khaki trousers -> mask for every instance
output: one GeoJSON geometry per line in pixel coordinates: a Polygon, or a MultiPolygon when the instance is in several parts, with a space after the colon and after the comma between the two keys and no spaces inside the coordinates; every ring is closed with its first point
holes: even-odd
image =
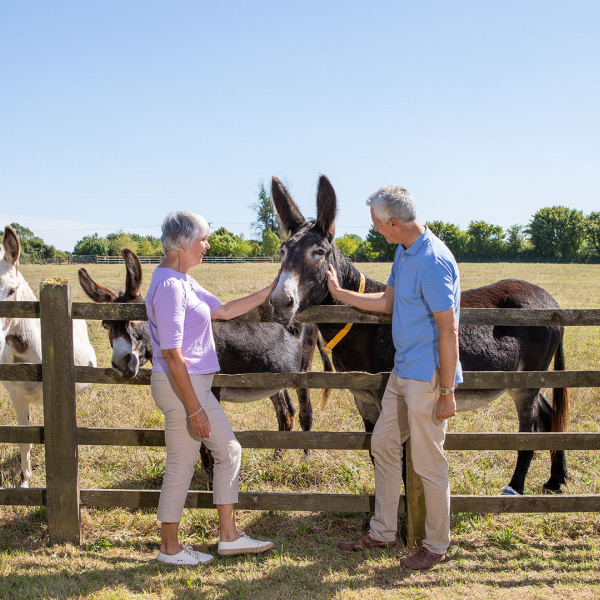
{"type": "Polygon", "coordinates": [[[423,545],[436,554],[446,553],[450,540],[450,498],[448,464],[443,452],[446,428],[446,421],[440,422],[435,417],[439,388],[439,369],[435,370],[433,381],[427,382],[398,377],[393,370],[382,400],[382,410],[373,432],[371,449],[374,459],[375,489],[375,512],[370,524],[372,538],[382,541],[395,541],[397,529],[397,517],[402,477],[402,444],[411,436],[413,466],[416,473],[421,477],[424,488],[426,508],[425,535],[423,545]]]}
{"type": "Polygon", "coordinates": [[[187,494],[202,442],[210,450],[214,459],[213,484],[213,502],[218,505],[225,504],[234,504],[238,502],[239,476],[241,457],[241,448],[222,408],[211,391],[213,375],[189,375],[198,399],[205,410],[211,426],[211,438],[199,438],[193,432],[187,419],[187,412],[172,383],[170,374],[153,370],[151,378],[151,392],[157,405],[164,415],[165,421],[165,437],[167,456],[165,472],[160,497],[157,517],[159,521],[169,523],[180,522],[187,494]]]}

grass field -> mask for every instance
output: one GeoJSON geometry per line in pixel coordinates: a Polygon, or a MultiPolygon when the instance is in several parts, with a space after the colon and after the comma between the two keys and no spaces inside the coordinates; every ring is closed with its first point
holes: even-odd
{"type": "MultiPolygon", "coordinates": [[[[346,556],[336,549],[336,541],[361,534],[369,517],[343,513],[239,512],[239,521],[245,531],[275,541],[275,551],[263,556],[216,560],[211,566],[198,569],[170,569],[153,562],[159,543],[159,529],[153,511],[125,510],[83,510],[83,543],[81,547],[49,546],[43,508],[0,507],[0,598],[82,598],[86,599],[181,598],[322,598],[326,599],[415,598],[599,598],[600,523],[598,514],[503,515],[495,516],[453,515],[451,561],[444,567],[425,573],[409,573],[397,563],[403,549],[346,556]]],[[[245,491],[283,491],[335,493],[373,493],[372,467],[367,452],[315,451],[305,460],[300,451],[287,451],[278,460],[267,450],[244,450],[240,488],[245,491]]],[[[564,308],[600,308],[600,265],[464,264],[460,265],[464,290],[508,277],[524,278],[549,290],[564,308]]],[[[81,487],[159,488],[164,467],[164,448],[81,447],[80,451],[81,487]]],[[[78,422],[81,426],[161,428],[163,420],[146,387],[92,385],[78,400],[78,422]]],[[[515,452],[462,452],[449,452],[452,494],[496,494],[511,477],[516,458],[515,452]]],[[[276,274],[277,264],[203,265],[192,273],[201,283],[225,301],[249,293],[268,283],[276,274]]],[[[481,411],[460,414],[449,422],[449,431],[517,431],[515,409],[506,395],[481,411]]],[[[322,409],[314,390],[315,431],[361,431],[362,424],[349,393],[335,390],[327,409],[322,409]]],[[[569,328],[566,334],[567,366],[571,369],[599,369],[600,328],[569,328]]],[[[568,452],[570,475],[567,493],[600,493],[600,452],[568,452]]],[[[571,389],[571,431],[599,432],[600,389],[571,389]]],[[[215,511],[185,511],[182,526],[184,539],[200,550],[215,550],[218,529],[215,511]]],[[[224,405],[234,429],[276,429],[276,421],[270,400],[244,405],[224,405]]],[[[74,300],[85,300],[77,280],[75,267],[24,265],[21,270],[36,292],[42,279],[56,274],[71,278],[74,300]]],[[[14,487],[19,481],[19,455],[15,445],[0,444],[1,487],[14,487]]],[[[526,493],[538,494],[549,473],[549,452],[536,453],[526,484],[526,493]]],[[[100,283],[114,290],[124,287],[124,267],[91,265],[88,272],[100,283]]],[[[101,367],[110,366],[110,345],[98,321],[88,325],[101,367]]],[[[45,487],[44,446],[33,446],[33,487],[45,487]]],[[[6,391],[0,388],[0,423],[16,423],[6,391]]],[[[390,264],[360,264],[366,273],[385,282],[390,264]]],[[[198,467],[192,485],[194,489],[206,489],[207,481],[198,467]]],[[[32,408],[32,424],[42,424],[42,407],[32,408]]],[[[146,286],[153,266],[145,266],[146,286]]]]}

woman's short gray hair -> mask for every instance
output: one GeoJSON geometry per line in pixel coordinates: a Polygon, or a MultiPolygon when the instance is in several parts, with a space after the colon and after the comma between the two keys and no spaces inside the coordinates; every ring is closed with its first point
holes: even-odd
{"type": "Polygon", "coordinates": [[[161,246],[163,252],[166,256],[170,250],[182,250],[182,244],[189,247],[194,239],[208,237],[211,232],[210,228],[204,217],[196,213],[189,211],[176,211],[168,214],[164,220],[161,227],[161,246]]]}
{"type": "Polygon", "coordinates": [[[417,219],[415,204],[409,191],[403,187],[388,185],[381,188],[367,199],[366,204],[370,207],[377,218],[386,221],[394,217],[403,223],[411,223],[417,219]]]}

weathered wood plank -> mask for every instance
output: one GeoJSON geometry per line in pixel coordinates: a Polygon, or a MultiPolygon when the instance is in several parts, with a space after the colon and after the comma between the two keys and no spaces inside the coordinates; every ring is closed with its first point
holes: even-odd
{"type": "MultiPolygon", "coordinates": [[[[449,451],[464,450],[600,450],[600,433],[448,433],[446,437],[445,449],[449,451]]],[[[294,431],[289,432],[269,431],[235,431],[236,436],[243,448],[282,449],[315,449],[370,450],[371,434],[363,432],[328,432],[314,431],[310,432],[294,431]]],[[[77,428],[78,445],[158,446],[164,446],[164,431],[155,429],[77,428]]],[[[43,443],[43,428],[2,426],[0,430],[0,441],[43,443]]]]}
{"type": "MultiPolygon", "coordinates": [[[[236,431],[236,436],[243,448],[290,449],[330,449],[369,450],[371,434],[359,432],[304,432],[298,431],[286,432],[264,431],[236,431]]],[[[77,431],[78,444],[83,445],[154,446],[164,446],[164,430],[151,429],[80,428],[77,431]]],[[[0,437],[3,429],[0,428],[0,437]]],[[[17,437],[13,436],[12,441],[17,437]]]]}
{"type": "Polygon", "coordinates": [[[68,542],[79,545],[80,540],[80,523],[78,461],[78,447],[76,437],[75,377],[70,282],[61,278],[44,280],[40,287],[40,301],[44,411],[44,428],[47,493],[47,516],[50,540],[54,543],[68,542]]]}
{"type": "Polygon", "coordinates": [[[473,309],[461,309],[460,322],[465,325],[495,325],[518,326],[595,326],[600,325],[600,309],[473,309]]]}
{"type": "Polygon", "coordinates": [[[44,427],[38,426],[0,426],[0,442],[5,443],[21,443],[44,444],[44,427]]]}
{"type": "Polygon", "coordinates": [[[42,381],[42,364],[20,363],[15,364],[0,364],[0,381],[42,381]]]}
{"type": "MultiPolygon", "coordinates": [[[[446,437],[445,449],[449,451],[466,450],[600,450],[600,433],[497,433],[448,433],[446,437]]],[[[294,431],[289,432],[267,431],[236,431],[236,436],[243,448],[280,449],[315,449],[370,450],[371,434],[362,432],[328,432],[314,431],[310,432],[294,431]]],[[[79,428],[77,430],[77,444],[82,445],[153,446],[164,446],[164,431],[155,429],[79,428]]],[[[44,426],[0,426],[0,443],[44,443],[44,426]]]]}
{"type": "Polygon", "coordinates": [[[46,506],[46,489],[42,488],[0,488],[0,506],[46,506]]]}
{"type": "MultiPolygon", "coordinates": [[[[240,492],[237,508],[247,510],[331,511],[370,512],[374,511],[374,495],[318,494],[276,493],[262,493],[240,492]]],[[[160,490],[120,490],[110,489],[100,490],[81,490],[81,502],[84,507],[113,507],[146,508],[157,507],[160,494],[160,490]]],[[[212,492],[202,491],[190,491],[187,495],[185,508],[215,508],[212,499],[212,492]]],[[[404,501],[401,497],[400,512],[404,512],[404,501]]]]}
{"type": "Polygon", "coordinates": [[[117,372],[110,368],[99,368],[75,366],[75,375],[77,383],[94,383],[109,384],[132,385],[150,385],[151,373],[151,368],[141,368],[135,378],[129,379],[122,378],[117,372]]]}
{"type": "MultiPolygon", "coordinates": [[[[488,496],[476,496],[455,495],[451,497],[451,513],[475,513],[479,514],[494,513],[600,512],[600,495],[488,496]]],[[[300,510],[370,512],[374,510],[374,495],[296,494],[264,494],[240,493],[239,509],[274,510],[300,510]]],[[[157,508],[160,490],[82,490],[80,492],[82,507],[112,507],[157,508]]],[[[46,506],[46,490],[42,488],[18,489],[0,488],[0,505],[25,506],[46,506]]],[[[214,508],[211,492],[190,491],[185,502],[187,508],[214,508]]],[[[398,512],[405,512],[405,499],[402,495],[398,512]]]]}
{"type": "MultiPolygon", "coordinates": [[[[494,325],[537,326],[561,325],[566,326],[600,326],[600,309],[462,309],[461,314],[461,323],[467,325],[494,325]]],[[[348,306],[316,306],[296,315],[295,319],[300,322],[339,323],[350,323],[391,324],[391,316],[386,314],[365,312],[348,306]]],[[[147,320],[145,305],[124,305],[103,303],[73,302],[73,317],[94,320],[104,319],[113,320],[147,320]]],[[[240,322],[272,322],[271,308],[265,304],[233,320],[240,322]]],[[[22,316],[40,316],[30,312],[36,307],[23,307],[18,310],[26,310],[27,314],[22,316]]],[[[37,304],[33,303],[12,303],[15,304],[37,304]]],[[[8,313],[8,307],[3,310],[8,313]]]]}
{"type": "Polygon", "coordinates": [[[495,389],[540,387],[544,388],[565,387],[600,387],[600,370],[583,371],[578,369],[571,371],[498,371],[464,372],[464,383],[460,385],[458,389],[495,389]]]}
{"type": "Polygon", "coordinates": [[[5,318],[9,317],[14,318],[39,318],[40,314],[39,302],[35,301],[10,301],[6,302],[0,302],[0,318],[5,318]]]}
{"type": "Polygon", "coordinates": [[[144,304],[124,304],[104,303],[82,302],[73,302],[73,317],[76,318],[92,320],[147,320],[147,316],[146,309],[144,304]]]}
{"type": "MultiPolygon", "coordinates": [[[[250,373],[235,375],[216,374],[213,383],[213,387],[239,387],[268,388],[279,387],[298,388],[363,389],[374,389],[383,391],[389,377],[389,373],[370,374],[359,372],[330,373],[320,372],[306,372],[304,373],[250,373]]],[[[497,371],[479,372],[464,371],[464,383],[460,385],[460,389],[496,389],[540,387],[544,388],[561,387],[600,387],[600,370],[592,371],[575,371],[564,371],[501,372],[497,371]]],[[[141,369],[135,378],[126,380],[109,368],[75,367],[76,381],[82,383],[122,384],[127,385],[150,385],[151,369],[141,369]]]]}
{"type": "MultiPolygon", "coordinates": [[[[471,496],[453,495],[451,499],[451,513],[538,513],[561,512],[600,512],[600,495],[516,496],[471,496]]],[[[369,512],[374,511],[374,495],[316,494],[258,493],[240,492],[238,508],[248,510],[328,511],[369,512]]],[[[146,490],[82,489],[80,493],[82,506],[99,508],[104,507],[153,508],[158,506],[160,490],[146,490]]],[[[188,508],[214,508],[211,492],[201,491],[189,491],[184,505],[188,508]]],[[[401,495],[399,512],[404,513],[406,509],[405,497],[401,495]]]]}
{"type": "Polygon", "coordinates": [[[477,513],[481,514],[492,513],[537,513],[580,512],[600,512],[600,495],[555,495],[533,496],[461,496],[457,495],[451,497],[451,513],[477,513]]]}
{"type": "Polygon", "coordinates": [[[446,435],[445,450],[456,450],[600,450],[600,433],[556,433],[449,433],[446,435]]]}

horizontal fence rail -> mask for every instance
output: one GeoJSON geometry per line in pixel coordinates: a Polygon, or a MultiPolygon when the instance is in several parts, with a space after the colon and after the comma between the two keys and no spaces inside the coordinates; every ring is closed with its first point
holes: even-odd
{"type": "MultiPolygon", "coordinates": [[[[445,450],[600,450],[600,433],[580,433],[446,433],[445,450]]],[[[270,449],[354,450],[369,450],[371,445],[371,433],[355,432],[254,431],[247,430],[234,432],[237,438],[243,448],[270,449]]],[[[149,429],[93,428],[77,427],[77,443],[81,446],[117,446],[132,447],[136,446],[159,447],[165,445],[164,430],[149,429]]],[[[44,444],[44,426],[0,426],[0,442],[44,444]]]]}
{"type": "MultiPolygon", "coordinates": [[[[371,374],[360,372],[328,373],[322,372],[305,372],[303,373],[253,373],[233,375],[218,374],[214,376],[213,387],[258,388],[290,387],[295,388],[384,390],[390,373],[371,374]]],[[[458,390],[526,388],[535,387],[549,388],[564,387],[600,387],[600,370],[594,371],[573,370],[567,371],[463,371],[464,382],[458,386],[458,390]]],[[[111,368],[75,367],[75,382],[80,383],[90,383],[136,385],[150,385],[151,369],[141,368],[136,378],[124,379],[111,368]]],[[[40,365],[32,364],[0,365],[0,380],[13,381],[42,381],[42,370],[40,365]]]]}
{"type": "MultiPolygon", "coordinates": [[[[280,257],[258,256],[253,257],[235,256],[225,257],[217,256],[206,256],[202,259],[204,263],[239,263],[280,262],[280,257]]],[[[91,255],[72,255],[69,261],[62,259],[62,262],[70,262],[73,264],[123,264],[124,260],[122,256],[91,255]]],[[[164,255],[156,256],[137,256],[142,264],[160,264],[164,259],[164,255]]]]}
{"type": "MultiPolygon", "coordinates": [[[[462,309],[460,319],[461,325],[542,326],[600,326],[600,309],[462,309]]],[[[384,324],[391,324],[391,315],[365,312],[346,306],[319,306],[310,308],[294,317],[299,322],[384,324]]],[[[73,318],[93,320],[147,320],[145,304],[98,304],[86,302],[73,302],[73,318]]],[[[0,318],[11,316],[17,318],[39,318],[39,301],[20,301],[18,302],[0,302],[0,318]]],[[[263,305],[231,321],[234,322],[269,322],[273,320],[270,307],[263,305]]]]}
{"type": "MultiPolygon", "coordinates": [[[[154,490],[78,489],[76,469],[71,482],[58,470],[63,485],[77,501],[77,508],[71,508],[71,516],[64,514],[62,499],[53,479],[47,479],[47,489],[0,489],[0,505],[46,505],[50,536],[55,541],[68,540],[78,542],[80,527],[78,507],[157,507],[160,491],[154,490]],[[65,523],[70,532],[66,537],[62,533],[65,523]]],[[[452,450],[600,450],[600,433],[447,433],[445,449],[452,450]]],[[[213,387],[280,387],[383,390],[390,374],[305,372],[301,373],[255,373],[236,375],[215,375],[213,387]]],[[[453,495],[451,499],[451,512],[491,513],[600,511],[600,495],[525,496],[519,497],[453,495]]],[[[600,326],[600,309],[566,309],[538,310],[508,309],[462,309],[461,326],[600,326]]],[[[358,432],[285,432],[241,431],[235,433],[244,448],[369,451],[372,434],[358,432]]],[[[370,512],[374,510],[374,495],[297,493],[246,493],[240,493],[239,508],[265,510],[324,510],[370,512]]],[[[600,387],[600,370],[599,371],[464,372],[463,390],[541,387],[600,387]]],[[[81,446],[164,446],[164,431],[149,429],[83,428],[75,426],[68,436],[75,451],[81,446]]],[[[97,320],[143,320],[147,319],[145,305],[123,305],[70,302],[68,283],[61,302],[70,318],[97,320]]],[[[298,322],[384,324],[391,324],[391,315],[368,313],[344,306],[312,307],[297,317],[298,322]]],[[[44,382],[46,392],[59,401],[62,387],[43,379],[48,376],[52,380],[63,375],[51,361],[44,367],[37,364],[0,365],[0,380],[44,382]]],[[[53,452],[47,443],[56,438],[57,424],[52,421],[45,409],[46,427],[0,426],[0,442],[46,444],[46,456],[53,452]]],[[[142,369],[136,379],[124,380],[109,368],[74,367],[70,363],[70,382],[111,384],[146,385],[150,383],[151,369],[142,369]]],[[[409,543],[417,541],[422,523],[416,523],[419,500],[416,483],[409,473],[406,486],[407,495],[401,499],[399,510],[408,513],[409,543]]],[[[0,302],[0,318],[40,318],[40,302],[0,302]]],[[[190,490],[185,505],[190,508],[213,508],[212,492],[190,490]]],[[[270,307],[262,306],[235,320],[241,322],[266,322],[272,320],[270,307]]],[[[62,326],[60,333],[48,326],[45,344],[51,344],[50,332],[61,336],[71,328],[62,326]]],[[[409,443],[406,461],[409,469],[411,452],[409,443]]],[[[50,309],[46,308],[42,319],[50,317],[50,309]]],[[[56,360],[68,356],[67,347],[56,360]]]]}

